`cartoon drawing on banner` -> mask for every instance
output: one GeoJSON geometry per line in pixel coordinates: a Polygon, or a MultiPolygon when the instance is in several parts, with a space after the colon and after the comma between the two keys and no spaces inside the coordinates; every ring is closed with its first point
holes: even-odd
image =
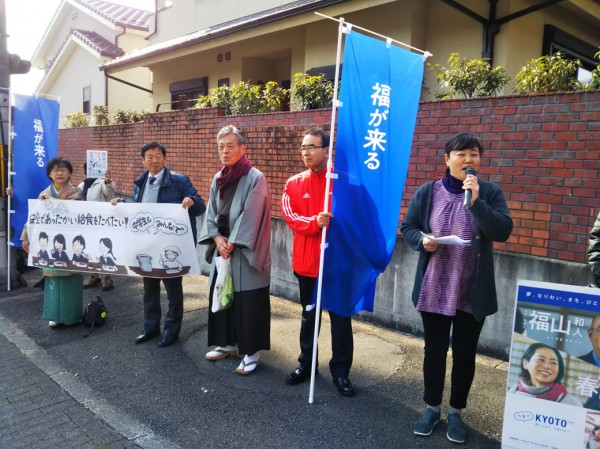
{"type": "Polygon", "coordinates": [[[97,270],[101,270],[113,272],[119,270],[115,262],[116,258],[112,252],[113,244],[110,238],[102,238],[99,242],[100,254],[101,254],[98,260],[101,265],[97,270]]]}
{"type": "Polygon", "coordinates": [[[47,266],[49,262],[50,257],[47,250],[48,244],[48,235],[44,232],[40,232],[38,238],[40,249],[37,254],[38,260],[38,264],[41,266],[47,266]]]}
{"type": "Polygon", "coordinates": [[[82,268],[87,268],[89,260],[89,256],[84,252],[85,248],[85,238],[81,235],[77,235],[73,240],[72,244],[73,254],[72,259],[72,263],[76,266],[82,268]]]}
{"type": "Polygon", "coordinates": [[[117,208],[109,203],[47,199],[43,200],[29,200],[28,232],[38,237],[30,243],[29,265],[62,270],[160,278],[200,273],[187,211],[178,204],[149,205],[145,204],[122,204],[117,208]],[[71,246],[67,248],[67,242],[71,242],[71,246]],[[157,217],[154,212],[161,213],[157,217]]]}
{"type": "Polygon", "coordinates": [[[163,267],[168,274],[178,273],[182,270],[183,266],[177,259],[181,252],[178,247],[172,246],[168,246],[164,248],[164,258],[161,254],[159,262],[163,267]]]}
{"type": "Polygon", "coordinates": [[[65,250],[66,244],[65,238],[63,234],[57,234],[53,240],[53,245],[54,249],[50,252],[53,260],[50,265],[54,267],[65,267],[69,264],[70,260],[65,250]]]}

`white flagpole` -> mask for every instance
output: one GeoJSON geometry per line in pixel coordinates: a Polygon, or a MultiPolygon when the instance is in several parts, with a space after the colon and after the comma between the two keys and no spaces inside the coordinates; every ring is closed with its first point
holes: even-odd
{"type": "MultiPolygon", "coordinates": [[[[332,159],[337,107],[340,106],[338,100],[339,72],[341,57],[341,50],[342,36],[344,32],[344,17],[339,18],[338,38],[334,87],[334,93],[332,105],[332,110],[330,130],[330,139],[326,178],[326,189],[324,201],[323,211],[327,212],[329,209],[329,200],[331,188],[331,179],[338,177],[331,172],[333,166],[332,159]]],[[[309,403],[313,404],[314,392],[314,383],[316,370],[318,347],[318,340],[320,323],[322,280],[326,242],[327,227],[323,227],[322,232],[321,239],[319,271],[317,283],[317,294],[315,312],[315,325],[313,343],[313,348],[309,399],[309,403]]]]}
{"type": "MultiPolygon", "coordinates": [[[[13,132],[12,127],[12,96],[11,89],[8,87],[8,101],[9,105],[8,110],[9,110],[8,119],[8,138],[7,153],[4,155],[7,160],[7,171],[8,175],[7,180],[7,187],[12,187],[12,175],[14,174],[12,171],[12,136],[13,132]]],[[[6,232],[7,244],[7,291],[11,291],[11,249],[13,246],[11,235],[11,217],[13,212],[12,209],[12,195],[7,195],[7,228],[6,232]]]]}

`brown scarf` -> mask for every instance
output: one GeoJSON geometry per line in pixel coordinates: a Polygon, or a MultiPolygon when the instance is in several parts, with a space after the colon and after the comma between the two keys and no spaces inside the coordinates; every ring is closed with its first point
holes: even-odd
{"type": "Polygon", "coordinates": [[[245,156],[241,156],[243,157],[231,168],[224,166],[221,170],[221,176],[217,180],[217,187],[219,191],[221,198],[223,190],[231,186],[236,185],[240,178],[248,174],[252,166],[249,160],[245,156]]]}

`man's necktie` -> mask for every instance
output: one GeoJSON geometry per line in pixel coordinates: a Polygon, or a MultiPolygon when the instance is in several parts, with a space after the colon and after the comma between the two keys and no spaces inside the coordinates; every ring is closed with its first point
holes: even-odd
{"type": "Polygon", "coordinates": [[[149,184],[152,184],[150,185],[154,184],[155,180],[156,182],[156,177],[152,176],[149,179],[149,184]]]}

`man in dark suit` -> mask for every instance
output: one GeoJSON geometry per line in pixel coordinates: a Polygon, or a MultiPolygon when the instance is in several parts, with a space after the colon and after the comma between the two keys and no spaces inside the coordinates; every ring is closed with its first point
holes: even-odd
{"type": "MultiPolygon", "coordinates": [[[[206,208],[203,201],[187,176],[170,171],[166,164],[166,147],[156,142],[152,142],[142,146],[141,151],[145,171],[139,178],[134,181],[135,186],[133,198],[135,202],[152,203],[181,203],[182,207],[188,210],[194,243],[197,241],[196,216],[203,214],[206,208]]],[[[183,298],[182,277],[162,278],[167,293],[168,303],[168,311],[165,318],[162,336],[158,344],[159,347],[168,347],[176,341],[180,332],[183,315],[183,298]]],[[[144,307],[144,330],[135,340],[136,344],[144,343],[160,334],[161,311],[160,300],[160,279],[143,277],[144,293],[143,299],[144,307]]],[[[113,203],[123,201],[123,198],[116,198],[113,203]]]]}

